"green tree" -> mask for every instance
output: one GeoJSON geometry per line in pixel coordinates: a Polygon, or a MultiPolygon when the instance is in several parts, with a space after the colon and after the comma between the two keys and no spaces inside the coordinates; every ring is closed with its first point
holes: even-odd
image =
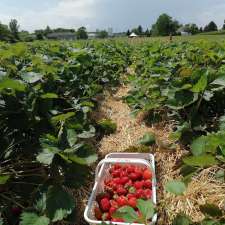
{"type": "Polygon", "coordinates": [[[225,19],[224,22],[222,29],[225,30],[225,19]]]}
{"type": "Polygon", "coordinates": [[[216,31],[218,30],[217,26],[214,21],[212,21],[207,25],[205,26],[204,30],[205,32],[216,31]]]}
{"type": "Polygon", "coordinates": [[[9,28],[11,32],[13,37],[15,40],[19,40],[19,25],[17,20],[16,19],[12,19],[9,24],[9,28]]]}
{"type": "Polygon", "coordinates": [[[192,34],[193,35],[199,33],[199,29],[197,25],[195,24],[186,24],[184,27],[184,31],[192,34]]]}
{"type": "Polygon", "coordinates": [[[97,32],[97,37],[99,38],[103,38],[101,39],[106,38],[108,37],[108,32],[105,30],[101,30],[97,32]]]}
{"type": "Polygon", "coordinates": [[[130,36],[131,33],[129,29],[128,29],[126,33],[127,36],[130,36]]]}
{"type": "Polygon", "coordinates": [[[87,31],[85,27],[80,27],[77,31],[76,36],[77,34],[77,39],[88,39],[88,36],[87,31]]]}
{"type": "Polygon", "coordinates": [[[1,23],[0,24],[0,40],[3,41],[7,41],[11,40],[12,36],[10,30],[9,31],[8,26],[1,23]]]}
{"type": "Polygon", "coordinates": [[[50,27],[48,26],[47,26],[44,32],[45,34],[46,35],[50,33],[52,33],[52,31],[50,27]]]}
{"type": "Polygon", "coordinates": [[[138,34],[137,32],[138,35],[142,35],[143,33],[143,29],[141,25],[139,25],[137,29],[138,34]]]}
{"type": "Polygon", "coordinates": [[[153,23],[152,30],[152,34],[156,36],[167,36],[171,34],[175,34],[177,30],[180,26],[178,21],[174,20],[170,16],[166,14],[162,14],[162,16],[161,14],[154,25],[153,23]]]}
{"type": "Polygon", "coordinates": [[[145,34],[148,38],[149,37],[151,36],[151,33],[147,27],[147,31],[146,29],[145,34]]]}
{"type": "Polygon", "coordinates": [[[45,34],[44,30],[35,30],[35,33],[37,40],[43,40],[45,38],[45,34]]]}

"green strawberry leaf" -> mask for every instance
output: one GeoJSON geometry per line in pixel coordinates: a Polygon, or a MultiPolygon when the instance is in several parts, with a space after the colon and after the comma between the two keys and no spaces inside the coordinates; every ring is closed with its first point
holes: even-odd
{"type": "Polygon", "coordinates": [[[67,129],[67,140],[71,148],[72,147],[73,147],[77,141],[77,136],[76,132],[72,129],[67,129]]]}
{"type": "Polygon", "coordinates": [[[147,146],[155,144],[155,135],[153,133],[147,132],[149,133],[145,133],[143,137],[137,142],[142,145],[147,145],[147,146]]]}
{"type": "Polygon", "coordinates": [[[178,214],[174,220],[172,224],[173,225],[191,225],[192,223],[189,217],[183,214],[178,214]]]}
{"type": "Polygon", "coordinates": [[[200,209],[202,213],[208,215],[212,217],[221,217],[223,214],[222,210],[219,210],[221,209],[217,206],[213,204],[204,204],[206,205],[202,205],[201,204],[200,209]]]}
{"type": "Polygon", "coordinates": [[[207,154],[199,156],[193,156],[185,157],[183,158],[183,162],[187,165],[191,166],[204,167],[202,168],[214,165],[216,165],[218,162],[215,158],[214,156],[207,154]]]}
{"type": "Polygon", "coordinates": [[[42,79],[43,75],[42,75],[38,73],[32,72],[28,72],[21,75],[21,76],[23,80],[29,83],[34,83],[42,79]]]}
{"type": "Polygon", "coordinates": [[[165,190],[176,195],[182,195],[186,190],[186,186],[184,182],[175,180],[171,180],[173,181],[168,181],[165,186],[165,190]]]}
{"type": "Polygon", "coordinates": [[[126,222],[131,223],[135,222],[138,218],[138,216],[134,209],[132,207],[128,206],[125,206],[120,208],[113,214],[113,218],[121,218],[125,220],[126,222]]]}
{"type": "Polygon", "coordinates": [[[59,221],[71,214],[75,206],[75,203],[73,197],[61,187],[59,186],[51,186],[48,188],[46,204],[46,209],[48,217],[54,222],[59,221]]]}
{"type": "Polygon", "coordinates": [[[23,212],[21,216],[21,220],[20,225],[48,225],[50,224],[50,219],[45,216],[39,216],[35,213],[27,212],[23,212]]]}
{"type": "Polygon", "coordinates": [[[58,98],[58,95],[54,93],[44,93],[46,94],[42,94],[41,97],[43,99],[54,99],[58,98]]]}
{"type": "Polygon", "coordinates": [[[193,86],[191,90],[196,93],[203,92],[207,86],[207,73],[205,73],[205,74],[201,76],[197,83],[193,86]]]}
{"type": "Polygon", "coordinates": [[[0,185],[6,184],[10,177],[9,175],[0,175],[0,185]]]}
{"type": "Polygon", "coordinates": [[[138,199],[137,202],[137,207],[140,211],[145,220],[146,221],[152,218],[155,212],[154,205],[152,201],[153,200],[148,200],[138,199]]]}
{"type": "Polygon", "coordinates": [[[4,78],[0,80],[0,91],[4,90],[5,89],[10,89],[21,92],[24,92],[26,88],[26,85],[20,81],[19,80],[15,80],[7,78],[4,78]]]}

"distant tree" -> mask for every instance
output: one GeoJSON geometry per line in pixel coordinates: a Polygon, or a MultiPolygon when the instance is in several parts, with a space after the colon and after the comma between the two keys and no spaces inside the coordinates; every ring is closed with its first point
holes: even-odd
{"type": "Polygon", "coordinates": [[[37,40],[43,40],[45,37],[45,31],[43,30],[35,30],[35,32],[34,32],[36,36],[37,40]]]}
{"type": "Polygon", "coordinates": [[[205,26],[204,30],[205,32],[216,31],[218,30],[217,26],[214,21],[212,21],[207,25],[205,26]]]}
{"type": "Polygon", "coordinates": [[[12,35],[7,25],[5,25],[1,23],[0,24],[0,40],[3,41],[11,41],[12,37],[12,35]]]}
{"type": "Polygon", "coordinates": [[[222,29],[225,30],[225,19],[224,22],[222,29]]]}
{"type": "Polygon", "coordinates": [[[129,29],[128,29],[126,33],[127,36],[130,36],[131,33],[129,29]]]}
{"type": "Polygon", "coordinates": [[[142,35],[143,33],[143,29],[141,25],[140,24],[137,28],[137,33],[138,35],[142,35]]]}
{"type": "Polygon", "coordinates": [[[44,31],[45,35],[50,34],[48,33],[52,33],[52,31],[50,27],[48,25],[44,31]]]}
{"type": "Polygon", "coordinates": [[[131,33],[134,33],[138,35],[139,33],[138,28],[133,28],[131,31],[131,33]]]}
{"type": "Polygon", "coordinates": [[[105,30],[101,30],[97,32],[97,37],[99,38],[103,38],[101,39],[106,38],[108,37],[108,32],[105,30]]]}
{"type": "Polygon", "coordinates": [[[155,24],[153,24],[152,29],[152,34],[156,36],[158,35],[161,36],[167,36],[171,34],[176,34],[177,29],[180,27],[179,22],[175,20],[171,19],[173,18],[166,14],[161,14],[157,20],[155,24]]]}
{"type": "Polygon", "coordinates": [[[202,31],[203,33],[203,28],[201,26],[199,29],[200,34],[202,31]]]}
{"type": "Polygon", "coordinates": [[[147,27],[147,31],[146,29],[145,34],[148,38],[149,37],[151,36],[151,33],[147,27]]]}
{"type": "Polygon", "coordinates": [[[9,24],[9,28],[11,32],[14,39],[17,40],[19,39],[19,25],[17,20],[16,19],[12,19],[9,24]]]}
{"type": "Polygon", "coordinates": [[[85,27],[81,27],[77,30],[76,35],[77,35],[77,39],[88,39],[88,35],[85,27]]]}
{"type": "Polygon", "coordinates": [[[186,24],[184,27],[184,31],[192,34],[193,35],[199,33],[199,29],[197,25],[195,24],[186,24]]]}

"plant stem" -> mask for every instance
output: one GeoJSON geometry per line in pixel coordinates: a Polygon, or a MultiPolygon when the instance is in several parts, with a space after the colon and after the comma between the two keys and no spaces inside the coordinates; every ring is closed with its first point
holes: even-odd
{"type": "Polygon", "coordinates": [[[1,197],[9,201],[14,203],[16,205],[23,209],[26,208],[24,206],[12,199],[8,197],[3,194],[0,194],[1,197]]]}

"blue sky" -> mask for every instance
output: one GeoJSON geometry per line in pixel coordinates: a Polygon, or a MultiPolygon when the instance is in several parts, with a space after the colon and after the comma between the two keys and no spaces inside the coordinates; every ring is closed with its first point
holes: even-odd
{"type": "Polygon", "coordinates": [[[21,29],[32,31],[36,29],[44,28],[48,25],[53,28],[60,27],[77,28],[81,26],[86,26],[90,30],[94,31],[96,28],[105,29],[112,27],[116,31],[120,31],[135,27],[141,24],[145,28],[150,27],[161,13],[167,13],[176,19],[183,23],[196,23],[200,26],[203,26],[213,20],[220,26],[222,26],[225,16],[225,0],[0,0],[0,21],[3,23],[8,23],[11,18],[15,18],[19,21],[21,29]]]}

